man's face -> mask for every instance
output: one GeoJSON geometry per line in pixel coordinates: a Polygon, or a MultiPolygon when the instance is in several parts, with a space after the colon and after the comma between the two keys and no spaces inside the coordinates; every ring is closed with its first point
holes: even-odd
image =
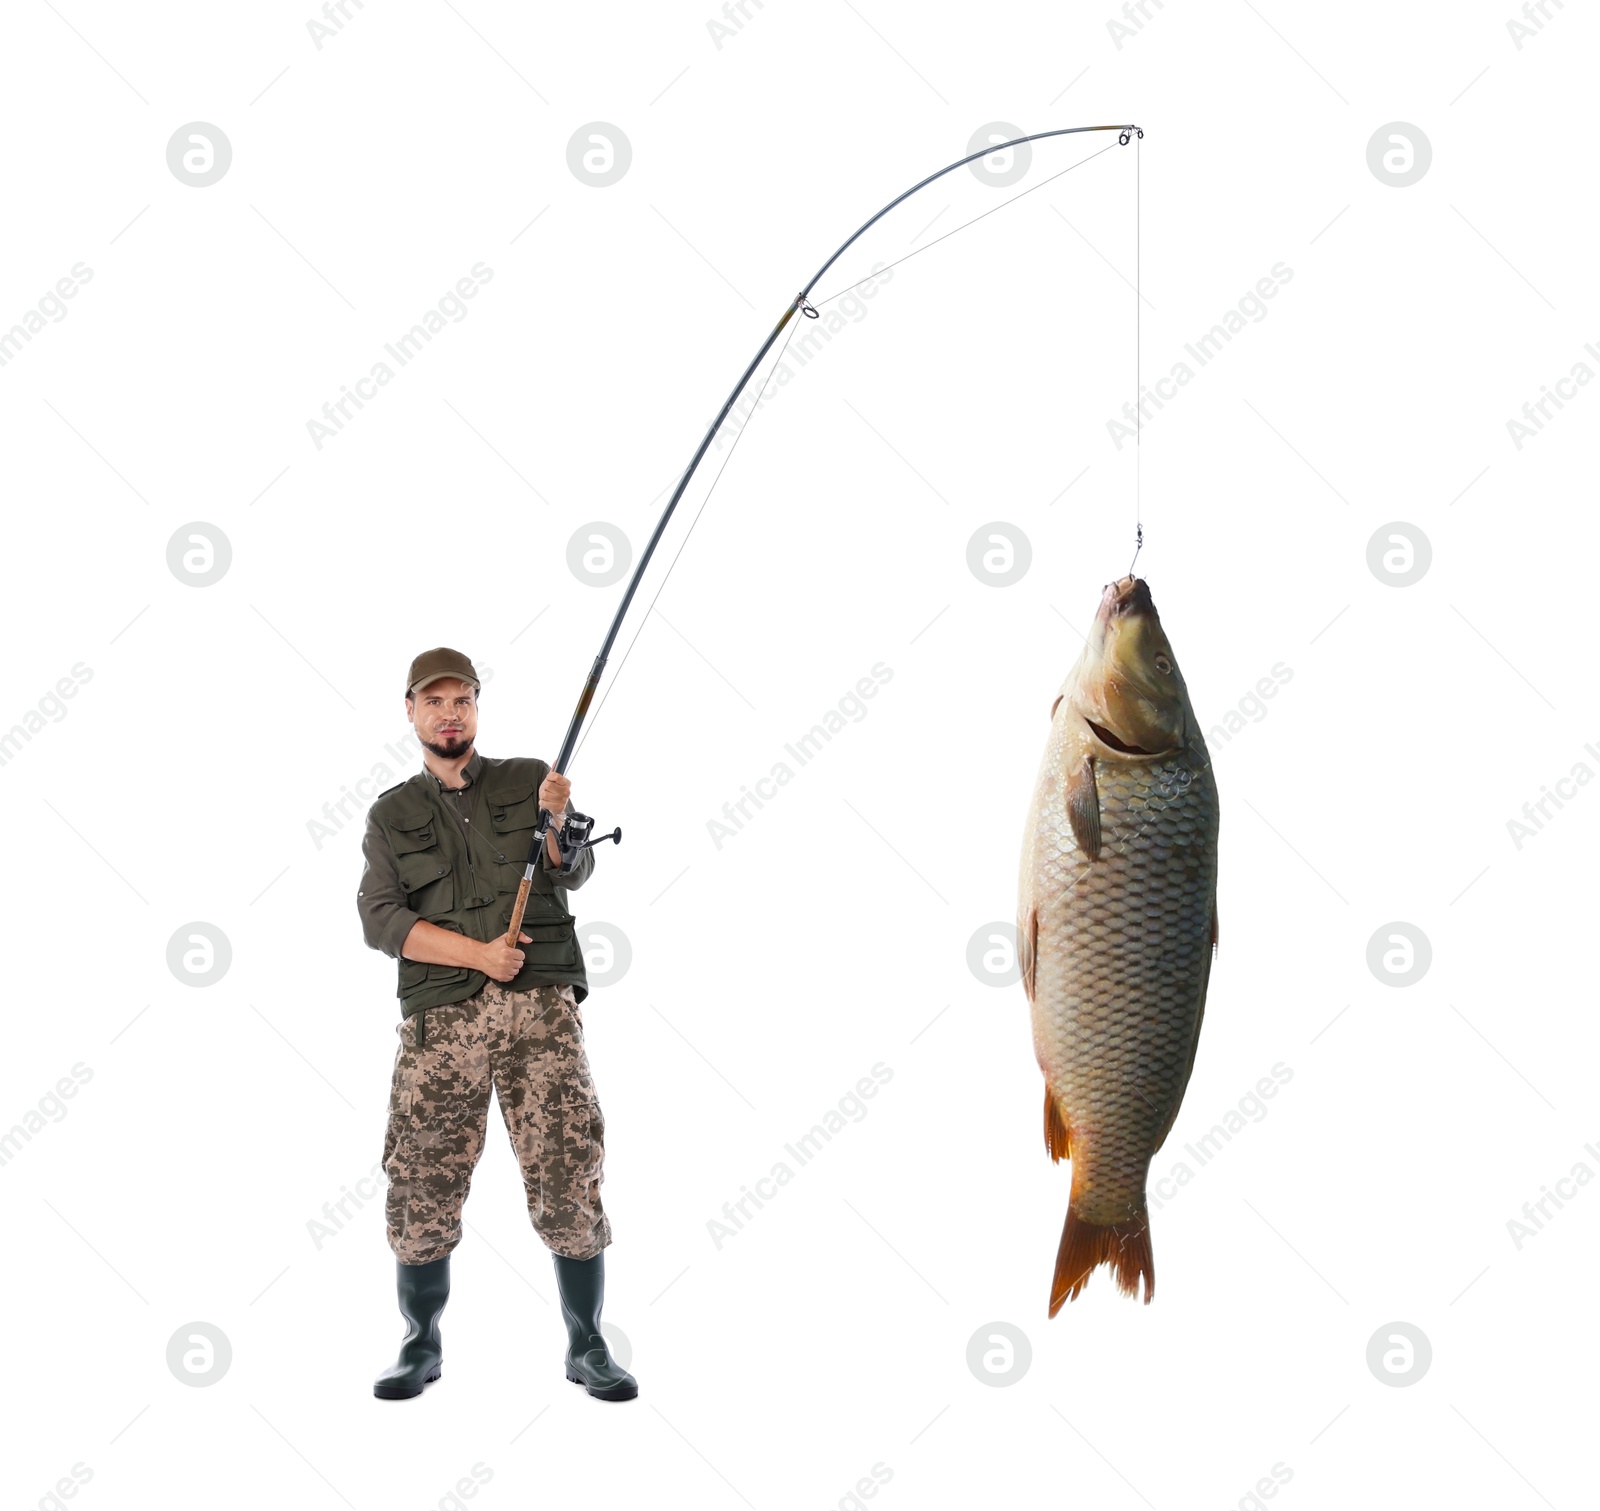
{"type": "Polygon", "coordinates": [[[408,702],[408,714],[423,746],[442,759],[454,759],[470,751],[475,739],[477,724],[476,694],[470,684],[453,678],[439,678],[419,689],[408,702]]]}

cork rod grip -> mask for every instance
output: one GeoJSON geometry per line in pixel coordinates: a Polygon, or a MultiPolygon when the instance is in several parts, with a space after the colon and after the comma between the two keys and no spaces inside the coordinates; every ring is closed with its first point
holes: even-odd
{"type": "Polygon", "coordinates": [[[505,944],[514,947],[517,943],[530,889],[531,880],[526,874],[520,883],[511,915],[508,932],[505,938],[505,944]]]}

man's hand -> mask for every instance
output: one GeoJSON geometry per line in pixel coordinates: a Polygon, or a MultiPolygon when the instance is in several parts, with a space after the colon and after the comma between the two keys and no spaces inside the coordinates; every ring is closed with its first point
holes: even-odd
{"type": "Polygon", "coordinates": [[[538,796],[540,805],[551,814],[557,828],[562,827],[564,810],[570,796],[571,782],[565,775],[551,771],[540,785],[538,796]]]}
{"type": "MultiPolygon", "coordinates": [[[[479,945],[480,957],[477,968],[496,981],[503,983],[514,979],[524,966],[525,956],[522,950],[506,944],[503,935],[497,935],[493,940],[479,945]]],[[[529,936],[519,932],[518,941],[523,944],[531,942],[529,936]]]]}

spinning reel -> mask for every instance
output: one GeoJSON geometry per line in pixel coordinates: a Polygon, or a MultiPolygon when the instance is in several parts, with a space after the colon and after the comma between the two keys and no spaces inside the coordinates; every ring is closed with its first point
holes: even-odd
{"type": "Polygon", "coordinates": [[[575,870],[583,851],[605,841],[611,840],[620,844],[621,836],[620,826],[609,833],[590,838],[595,821],[591,816],[574,811],[567,815],[564,825],[556,835],[561,857],[558,875],[569,876],[575,870]]]}

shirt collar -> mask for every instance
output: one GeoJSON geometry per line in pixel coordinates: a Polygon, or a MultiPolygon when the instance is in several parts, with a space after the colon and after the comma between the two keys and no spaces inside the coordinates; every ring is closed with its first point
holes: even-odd
{"type": "MultiPolygon", "coordinates": [[[[465,785],[469,787],[475,784],[480,777],[483,766],[483,759],[475,747],[473,754],[461,773],[465,785]]],[[[452,791],[461,789],[450,789],[424,764],[422,771],[435,785],[439,791],[452,791]]]]}

